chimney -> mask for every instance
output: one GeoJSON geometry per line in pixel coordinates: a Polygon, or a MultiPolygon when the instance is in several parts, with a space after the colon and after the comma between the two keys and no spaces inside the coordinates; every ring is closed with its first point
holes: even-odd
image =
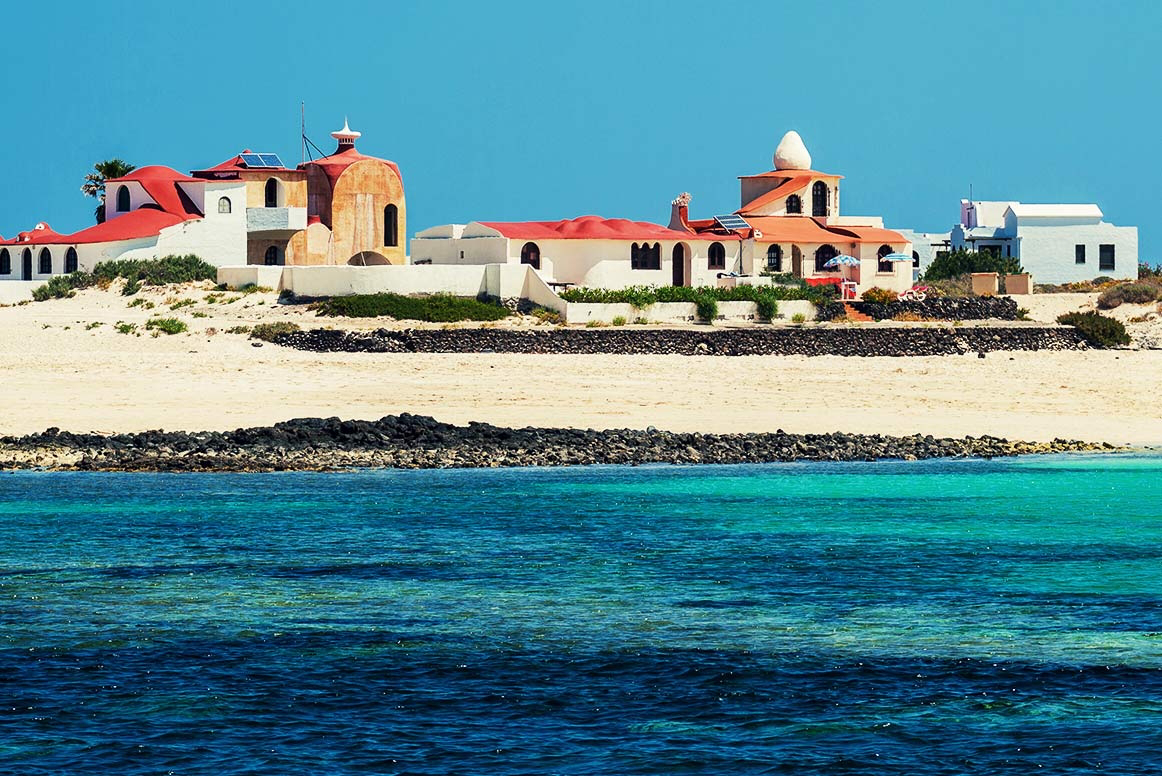
{"type": "Polygon", "coordinates": [[[670,220],[668,228],[672,230],[689,232],[693,231],[688,227],[688,207],[692,197],[689,193],[683,192],[671,202],[672,207],[670,220]]]}

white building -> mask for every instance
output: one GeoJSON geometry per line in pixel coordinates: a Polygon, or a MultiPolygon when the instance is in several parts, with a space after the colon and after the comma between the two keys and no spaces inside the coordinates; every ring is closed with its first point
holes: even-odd
{"type": "Polygon", "coordinates": [[[961,220],[950,233],[951,248],[994,253],[1001,256],[1018,258],[1024,270],[1032,274],[1036,282],[1057,284],[1089,280],[1101,276],[1123,279],[1136,279],[1138,266],[1138,227],[1119,227],[1103,221],[1103,213],[1096,204],[1028,204],[1012,201],[977,201],[961,200],[961,220]]]}
{"type": "Polygon", "coordinates": [[[900,233],[884,228],[880,218],[839,215],[839,175],[810,170],[811,158],[797,133],[788,131],[775,151],[774,170],[741,177],[741,207],[727,214],[701,220],[689,218],[689,194],[674,199],[668,228],[658,224],[586,216],[578,219],[544,222],[478,222],[440,226],[419,232],[411,242],[411,262],[442,264],[530,263],[548,283],[614,288],[636,285],[714,285],[722,275],[753,276],[764,272],[789,273],[814,283],[847,283],[857,293],[876,286],[900,292],[912,284],[911,262],[885,258],[891,255],[911,255],[911,245],[900,233]],[[829,259],[843,255],[855,258],[856,264],[840,268],[827,266],[829,259]]]}

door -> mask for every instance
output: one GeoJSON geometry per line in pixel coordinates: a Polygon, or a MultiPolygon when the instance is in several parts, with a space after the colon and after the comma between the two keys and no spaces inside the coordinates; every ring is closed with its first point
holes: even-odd
{"type": "Polygon", "coordinates": [[[684,270],[685,256],[685,252],[681,244],[673,246],[672,255],[672,286],[685,286],[685,274],[684,270]]]}
{"type": "Polygon", "coordinates": [[[25,249],[22,256],[22,280],[29,281],[33,279],[33,261],[31,252],[29,249],[25,249]]]}
{"type": "Polygon", "coordinates": [[[792,247],[792,272],[794,276],[800,278],[804,277],[802,267],[802,251],[797,245],[792,247]]]}

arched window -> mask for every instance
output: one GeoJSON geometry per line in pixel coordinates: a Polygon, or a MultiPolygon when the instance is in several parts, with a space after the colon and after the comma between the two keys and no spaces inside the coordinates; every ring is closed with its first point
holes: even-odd
{"type": "Polygon", "coordinates": [[[39,274],[52,274],[52,258],[51,253],[48,248],[43,248],[39,255],[39,274]]]}
{"type": "Polygon", "coordinates": [[[25,248],[22,253],[22,280],[32,280],[33,276],[33,262],[31,249],[25,248]]]}
{"type": "Polygon", "coordinates": [[[631,247],[631,269],[656,270],[661,270],[661,248],[660,243],[656,243],[651,247],[648,243],[644,243],[639,247],[637,243],[633,243],[631,247]]]}
{"type": "Polygon", "coordinates": [[[815,253],[815,271],[820,272],[829,271],[825,266],[826,262],[840,254],[834,246],[828,244],[820,247],[815,253]]]}
{"type": "Polygon", "coordinates": [[[8,249],[0,249],[0,275],[8,275],[12,273],[11,261],[11,257],[8,249]]]}
{"type": "Polygon", "coordinates": [[[231,200],[227,197],[221,197],[218,202],[218,214],[230,214],[232,211],[232,207],[231,200]]]}
{"type": "Polygon", "coordinates": [[[527,242],[522,246],[521,253],[521,263],[530,265],[535,269],[540,269],[540,251],[538,246],[532,242],[527,242]]]}
{"type": "Polygon", "coordinates": [[[802,204],[801,199],[798,195],[792,194],[786,198],[786,207],[785,209],[787,214],[802,214],[802,204]]]}
{"type": "Polygon", "coordinates": [[[71,247],[66,252],[64,273],[72,273],[78,271],[78,256],[75,248],[71,247]]]}
{"type": "Polygon", "coordinates": [[[894,252],[890,246],[885,244],[880,246],[877,252],[878,263],[877,268],[877,273],[893,273],[892,261],[884,261],[884,257],[894,252]]]}
{"type": "Polygon", "coordinates": [[[631,269],[641,269],[641,251],[637,243],[635,241],[631,246],[631,269]]]}
{"type": "Polygon", "coordinates": [[[773,272],[782,272],[782,251],[780,245],[770,245],[767,251],[767,270],[773,272]]]}
{"type": "Polygon", "coordinates": [[[914,268],[920,268],[920,254],[916,251],[912,251],[912,264],[914,268]]]}
{"type": "Polygon", "coordinates": [[[265,185],[265,207],[270,208],[274,208],[278,207],[279,182],[276,178],[269,178],[265,185]]]}
{"type": "Polygon", "coordinates": [[[817,181],[812,188],[812,215],[815,217],[824,217],[828,216],[829,198],[829,190],[827,185],[821,181],[817,181]]]}
{"type": "Polygon", "coordinates": [[[281,253],[278,246],[272,245],[265,250],[264,263],[269,266],[278,265],[282,263],[281,258],[281,253]]]}
{"type": "Polygon", "coordinates": [[[399,243],[398,240],[398,210],[397,206],[393,204],[388,204],[384,210],[384,245],[387,247],[397,247],[399,243]]]}
{"type": "Polygon", "coordinates": [[[714,242],[709,246],[708,255],[708,270],[725,270],[725,249],[722,243],[718,242],[714,242]]]}
{"type": "Polygon", "coordinates": [[[119,186],[116,195],[116,212],[129,212],[131,208],[131,199],[130,192],[127,186],[119,186]]]}

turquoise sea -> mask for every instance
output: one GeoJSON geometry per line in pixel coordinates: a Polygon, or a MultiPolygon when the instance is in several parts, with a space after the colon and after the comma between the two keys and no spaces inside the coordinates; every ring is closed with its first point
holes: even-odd
{"type": "Polygon", "coordinates": [[[898,463],[208,475],[0,473],[0,774],[768,774],[1159,773],[1162,769],[1162,457],[1124,456],[898,463]]]}

